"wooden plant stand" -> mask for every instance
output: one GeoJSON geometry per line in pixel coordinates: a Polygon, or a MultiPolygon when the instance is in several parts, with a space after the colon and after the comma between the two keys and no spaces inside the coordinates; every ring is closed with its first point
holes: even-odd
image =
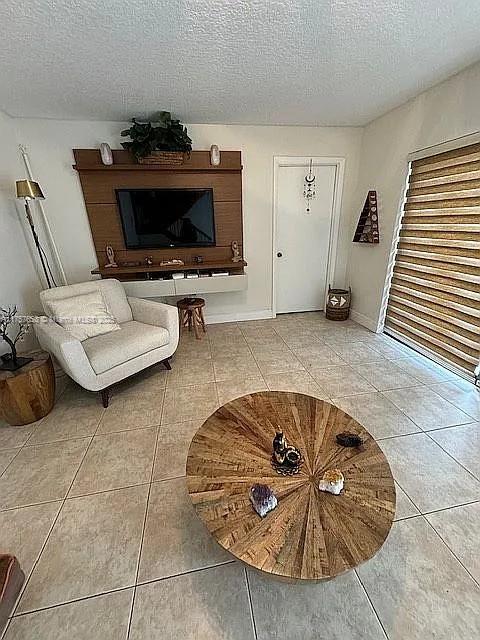
{"type": "Polygon", "coordinates": [[[206,334],[206,328],[203,313],[203,308],[205,305],[205,301],[200,298],[185,298],[176,303],[179,310],[180,329],[184,332],[187,328],[189,332],[193,330],[197,339],[201,339],[200,329],[206,334]]]}
{"type": "Polygon", "coordinates": [[[19,426],[34,422],[42,418],[50,412],[54,404],[55,392],[55,378],[53,365],[50,355],[46,352],[38,352],[32,355],[33,359],[30,363],[15,371],[0,371],[0,417],[12,426],[19,426]]]}

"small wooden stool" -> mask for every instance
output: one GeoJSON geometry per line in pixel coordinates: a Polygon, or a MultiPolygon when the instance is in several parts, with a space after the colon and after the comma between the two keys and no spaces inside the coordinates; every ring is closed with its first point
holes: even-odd
{"type": "Polygon", "coordinates": [[[203,313],[203,308],[205,305],[205,300],[198,298],[185,298],[177,302],[177,306],[179,310],[179,319],[181,332],[188,328],[188,331],[192,331],[192,326],[197,339],[201,339],[200,326],[205,334],[206,332],[206,328],[203,313]]]}

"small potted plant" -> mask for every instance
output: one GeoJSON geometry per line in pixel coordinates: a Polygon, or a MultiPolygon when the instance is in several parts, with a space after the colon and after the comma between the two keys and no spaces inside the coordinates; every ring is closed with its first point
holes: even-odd
{"type": "Polygon", "coordinates": [[[138,163],[151,163],[167,165],[178,165],[183,164],[185,157],[192,149],[191,140],[187,133],[187,129],[178,119],[172,119],[170,112],[160,111],[151,122],[140,122],[133,118],[131,127],[121,132],[122,137],[130,137],[131,141],[123,142],[122,146],[131,152],[138,163]]]}
{"type": "Polygon", "coordinates": [[[29,322],[23,319],[16,318],[17,310],[17,306],[0,308],[0,338],[7,343],[10,348],[10,352],[1,356],[0,370],[15,371],[32,361],[32,358],[19,357],[17,354],[17,343],[23,340],[29,329],[29,322]]]}

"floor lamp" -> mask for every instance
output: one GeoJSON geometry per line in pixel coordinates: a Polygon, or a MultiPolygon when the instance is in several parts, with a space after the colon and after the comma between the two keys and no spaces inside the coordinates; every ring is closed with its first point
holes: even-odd
{"type": "Polygon", "coordinates": [[[44,199],[43,193],[38,183],[30,180],[20,180],[16,182],[16,194],[18,198],[24,199],[26,216],[40,260],[46,281],[49,288],[56,286],[55,281],[52,275],[48,261],[45,255],[37,234],[35,228],[29,205],[30,200],[40,199],[44,199]]]}

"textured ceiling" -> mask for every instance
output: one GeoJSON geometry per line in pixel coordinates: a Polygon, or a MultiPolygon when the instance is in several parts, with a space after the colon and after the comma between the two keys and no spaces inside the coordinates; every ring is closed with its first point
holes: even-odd
{"type": "Polygon", "coordinates": [[[168,109],[187,122],[204,123],[362,125],[480,58],[480,0],[52,0],[0,0],[0,108],[13,116],[124,121],[134,115],[149,115],[155,110],[168,109]]]}

